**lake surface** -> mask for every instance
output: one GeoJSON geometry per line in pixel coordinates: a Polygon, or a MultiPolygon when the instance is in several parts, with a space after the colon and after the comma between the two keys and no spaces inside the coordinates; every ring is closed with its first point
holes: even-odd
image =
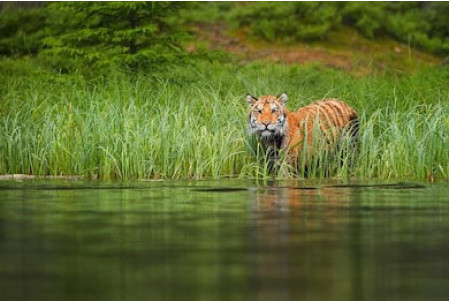
{"type": "Polygon", "coordinates": [[[258,184],[252,181],[233,180],[218,182],[147,182],[120,184],[116,183],[35,181],[19,182],[0,182],[0,300],[449,300],[449,183],[433,184],[405,183],[337,185],[329,183],[294,182],[258,184]]]}

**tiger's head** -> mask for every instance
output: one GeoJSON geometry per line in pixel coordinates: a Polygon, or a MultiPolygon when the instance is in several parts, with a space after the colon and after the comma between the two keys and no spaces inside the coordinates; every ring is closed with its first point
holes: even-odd
{"type": "Polygon", "coordinates": [[[285,133],[287,125],[287,113],[285,107],[285,103],[287,100],[287,95],[284,93],[279,97],[269,95],[265,96],[261,96],[257,98],[247,94],[246,99],[250,106],[249,121],[250,132],[253,134],[257,134],[261,139],[270,140],[278,136],[283,136],[285,133]]]}

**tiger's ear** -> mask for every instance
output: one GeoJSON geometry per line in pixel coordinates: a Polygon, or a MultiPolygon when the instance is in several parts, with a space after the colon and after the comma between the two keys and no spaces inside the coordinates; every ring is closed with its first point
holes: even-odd
{"type": "Polygon", "coordinates": [[[287,95],[286,93],[282,93],[278,99],[282,104],[283,105],[285,104],[288,99],[287,95]]]}
{"type": "Polygon", "coordinates": [[[258,99],[254,97],[249,94],[246,95],[246,100],[249,104],[251,107],[258,99]]]}

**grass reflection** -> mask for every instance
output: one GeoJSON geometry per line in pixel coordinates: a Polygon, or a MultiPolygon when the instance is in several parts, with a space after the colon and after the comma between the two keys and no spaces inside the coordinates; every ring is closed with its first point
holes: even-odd
{"type": "Polygon", "coordinates": [[[1,189],[0,218],[0,256],[4,262],[0,266],[0,298],[4,300],[387,300],[443,300],[448,298],[448,185],[427,185],[422,188],[372,188],[330,187],[326,184],[271,183],[259,185],[239,181],[190,183],[174,182],[135,186],[131,188],[96,188],[73,190],[43,189],[29,188],[37,184],[24,183],[20,189],[1,189]],[[195,189],[220,188],[246,188],[238,191],[199,191],[195,189]]]}

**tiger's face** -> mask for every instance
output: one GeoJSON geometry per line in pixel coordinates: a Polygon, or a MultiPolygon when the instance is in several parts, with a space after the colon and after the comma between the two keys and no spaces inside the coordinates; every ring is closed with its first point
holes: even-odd
{"type": "Polygon", "coordinates": [[[287,95],[283,93],[280,97],[272,96],[261,96],[256,98],[247,93],[246,99],[250,106],[249,120],[250,132],[253,134],[257,134],[260,138],[268,140],[277,136],[283,136],[285,132],[287,124],[287,119],[284,105],[287,100],[287,95]]]}

